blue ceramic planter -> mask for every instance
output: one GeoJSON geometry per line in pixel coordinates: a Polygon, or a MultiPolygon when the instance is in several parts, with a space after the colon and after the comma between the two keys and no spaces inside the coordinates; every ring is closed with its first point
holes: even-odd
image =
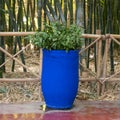
{"type": "Polygon", "coordinates": [[[47,106],[51,108],[62,109],[71,108],[75,99],[77,93],[78,87],[79,75],[78,71],[79,61],[79,51],[75,50],[72,50],[67,52],[63,50],[45,50],[44,48],[43,52],[43,56],[42,71],[42,92],[47,106]]]}

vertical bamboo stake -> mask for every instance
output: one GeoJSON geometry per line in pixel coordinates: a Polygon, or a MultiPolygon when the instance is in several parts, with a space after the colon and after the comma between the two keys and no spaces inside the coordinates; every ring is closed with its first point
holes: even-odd
{"type": "MultiPolygon", "coordinates": [[[[109,39],[106,39],[105,52],[104,51],[103,62],[103,70],[102,77],[105,78],[106,78],[107,72],[107,66],[108,54],[110,46],[111,40],[112,39],[107,38],[109,39]]],[[[105,90],[105,83],[103,83],[102,88],[101,94],[102,93],[103,94],[105,90]]]]}
{"type": "Polygon", "coordinates": [[[43,99],[41,87],[41,78],[42,66],[42,49],[40,49],[40,64],[39,73],[39,77],[40,81],[39,79],[40,83],[39,90],[39,95],[40,101],[43,101],[43,99]]]}
{"type": "MultiPolygon", "coordinates": [[[[96,44],[96,54],[97,68],[97,77],[98,81],[101,75],[101,57],[102,59],[101,55],[102,41],[103,40],[99,40],[96,44]]],[[[101,84],[99,81],[97,84],[97,94],[99,97],[100,94],[100,90],[101,84]]],[[[100,30],[96,30],[96,32],[97,34],[101,34],[101,31],[100,30]]]]}

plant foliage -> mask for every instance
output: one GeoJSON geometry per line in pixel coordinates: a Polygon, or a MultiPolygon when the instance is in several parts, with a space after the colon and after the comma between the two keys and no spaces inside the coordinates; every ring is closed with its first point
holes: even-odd
{"type": "Polygon", "coordinates": [[[37,32],[33,35],[28,36],[29,40],[31,40],[32,43],[37,46],[44,49],[53,50],[71,50],[80,49],[81,47],[81,42],[82,44],[81,40],[82,40],[81,36],[83,32],[83,29],[80,27],[74,24],[73,24],[68,27],[65,25],[58,22],[53,22],[55,23],[51,22],[53,23],[47,24],[45,25],[45,29],[43,31],[37,32]]]}

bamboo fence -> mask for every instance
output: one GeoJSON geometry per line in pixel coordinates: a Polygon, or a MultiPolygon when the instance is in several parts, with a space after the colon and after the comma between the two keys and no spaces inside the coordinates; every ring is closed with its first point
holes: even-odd
{"type": "MultiPolygon", "coordinates": [[[[80,64],[84,69],[84,66],[86,70],[92,74],[92,77],[80,77],[80,81],[83,82],[89,82],[96,81],[98,83],[97,90],[99,95],[100,91],[100,86],[102,85],[103,87],[102,92],[104,92],[104,84],[106,81],[111,82],[120,82],[120,78],[116,77],[119,73],[120,75],[120,70],[109,76],[107,76],[107,63],[108,57],[111,41],[113,41],[119,45],[120,45],[120,35],[116,34],[111,34],[101,35],[99,30],[98,32],[97,30],[97,34],[83,34],[82,37],[85,38],[89,38],[93,39],[91,43],[80,51],[80,55],[81,54],[83,53],[94,45],[96,45],[97,57],[96,55],[97,63],[97,70],[96,72],[92,72],[90,69],[86,68],[84,64],[80,63],[80,64]],[[102,41],[104,41],[106,42],[104,51],[103,56],[101,52],[102,48],[102,41]]],[[[0,82],[31,82],[38,82],[39,80],[39,75],[36,74],[36,73],[32,73],[37,77],[35,78],[0,78],[0,82]]],[[[13,60],[14,60],[24,68],[31,72],[31,70],[19,60],[15,57],[19,54],[26,48],[29,47],[30,44],[29,44],[23,49],[19,51],[14,55],[12,55],[7,51],[1,47],[0,46],[0,51],[1,51],[8,56],[13,60]]],[[[34,32],[0,32],[0,36],[24,36],[36,33],[34,32]]],[[[6,64],[9,60],[7,60],[1,65],[0,66],[1,67],[6,64]]]]}

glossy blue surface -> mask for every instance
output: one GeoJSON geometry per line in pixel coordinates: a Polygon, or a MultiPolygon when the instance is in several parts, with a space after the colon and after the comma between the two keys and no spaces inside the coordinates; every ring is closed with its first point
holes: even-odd
{"type": "Polygon", "coordinates": [[[71,108],[72,106],[77,93],[78,87],[78,81],[79,77],[78,73],[79,57],[79,51],[69,51],[67,52],[63,50],[43,50],[43,56],[42,73],[42,90],[45,101],[47,106],[53,108],[62,109],[67,108],[71,108]]]}

